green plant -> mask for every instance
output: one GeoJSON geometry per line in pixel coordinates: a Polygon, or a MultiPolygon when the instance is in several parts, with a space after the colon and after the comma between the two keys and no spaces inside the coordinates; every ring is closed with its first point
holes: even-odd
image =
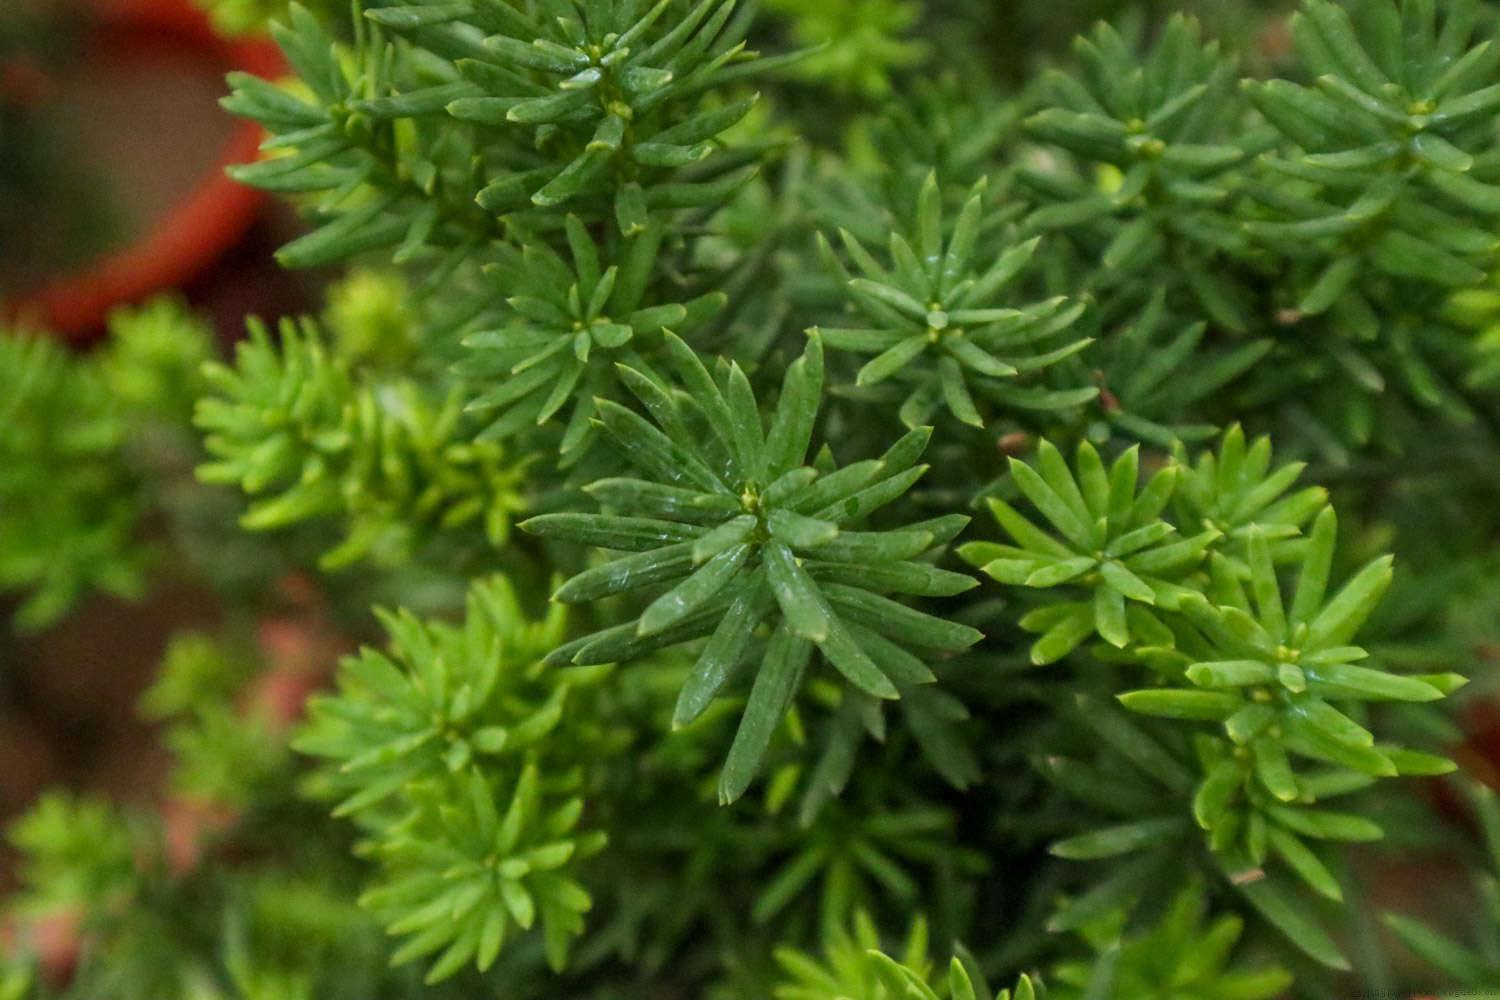
{"type": "Polygon", "coordinates": [[[26,588],[32,594],[19,613],[20,624],[37,627],[56,621],[85,592],[94,588],[127,595],[140,592],[143,555],[132,537],[138,510],[131,479],[118,460],[122,425],[96,373],[69,367],[64,349],[41,337],[8,336],[0,344],[0,365],[8,391],[4,424],[3,498],[0,509],[7,546],[0,562],[0,578],[8,591],[26,588]]]}
{"type": "Polygon", "coordinates": [[[470,440],[463,430],[463,401],[456,391],[436,400],[417,383],[401,380],[361,387],[328,351],[321,331],[309,321],[299,324],[282,323],[280,344],[274,347],[264,326],[253,326],[250,339],[239,346],[238,366],[209,365],[204,375],[220,394],[201,400],[194,420],[207,434],[204,445],[215,460],[199,468],[204,482],[238,484],[250,495],[279,491],[252,504],[241,521],[249,530],[275,530],[315,518],[340,517],[348,523],[344,540],[324,555],[322,564],[335,569],[372,554],[396,560],[427,535],[466,528],[478,529],[490,544],[501,544],[509,534],[511,513],[522,504],[516,494],[521,473],[506,462],[502,447],[470,440]]]}
{"type": "Polygon", "coordinates": [[[19,905],[40,911],[85,905],[110,905],[133,886],[132,835],[112,808],[101,800],[75,799],[55,792],[39,801],[30,812],[9,831],[12,844],[27,854],[27,863],[20,873],[26,887],[19,905]]]}
{"type": "MultiPolygon", "coordinates": [[[[867,914],[857,915],[852,932],[841,927],[830,936],[824,964],[792,949],[781,949],[776,956],[788,979],[772,992],[778,1000],[834,1000],[854,996],[888,1000],[990,1000],[991,993],[982,976],[971,972],[970,964],[954,956],[944,975],[933,975],[928,954],[928,928],[920,919],[913,923],[899,960],[880,950],[879,935],[867,914]]],[[[1014,990],[1001,990],[993,1000],[1034,1000],[1038,994],[1031,980],[1023,975],[1014,990]]]]}
{"type": "Polygon", "coordinates": [[[799,76],[855,96],[885,97],[892,86],[892,72],[923,64],[927,55],[925,43],[908,36],[922,18],[921,5],[904,0],[878,0],[874,3],[833,2],[814,6],[799,4],[792,0],[772,0],[767,8],[785,20],[787,31],[798,44],[820,48],[798,67],[799,76]]]}
{"type": "MultiPolygon", "coordinates": [[[[1497,71],[1495,12],[1470,0],[1306,0],[1288,22],[1272,4],[1203,4],[1204,22],[1158,3],[1092,28],[1067,52],[1033,24],[1095,5],[1016,3],[1021,60],[985,41],[993,5],[969,1],[757,6],[735,0],[362,0],[334,16],[292,5],[275,31],[296,79],[233,78],[225,106],[266,126],[265,156],[234,175],[295,199],[312,225],[279,254],[287,266],[351,265],[322,318],[254,324],[233,358],[184,375],[207,350],[124,325],[105,362],[15,340],[9,381],[38,401],[0,426],[18,510],[118,554],[157,499],[133,458],[197,425],[198,498],[218,497],[212,539],[228,555],[231,520],[260,533],[220,633],[179,638],[143,708],[169,725],[175,811],[112,857],[116,904],[74,891],[92,937],[72,980],[15,986],[44,997],[717,998],[912,1000],[1335,998],[1499,988],[1486,924],[1470,946],[1398,916],[1391,924],[1426,964],[1394,968],[1360,880],[1373,867],[1435,848],[1482,869],[1472,829],[1424,805],[1421,778],[1455,770],[1459,700],[1493,690],[1500,400],[1493,392],[1497,71]],[[244,621],[290,603],[302,617],[248,644],[244,621]],[[905,948],[883,953],[881,933],[904,928],[905,948]],[[76,454],[47,436],[78,427],[76,454]]],[[[54,613],[118,559],[42,559],[45,528],[0,533],[0,565],[54,613]]],[[[59,886],[89,884],[100,869],[50,803],[20,827],[31,868],[59,886]]]]}
{"type": "Polygon", "coordinates": [[[1497,950],[1496,934],[1500,927],[1500,890],[1495,877],[1500,865],[1500,810],[1494,791],[1484,786],[1475,784],[1464,789],[1477,814],[1490,868],[1478,875],[1476,881],[1481,915],[1475,924],[1472,944],[1456,941],[1412,918],[1396,913],[1386,914],[1386,922],[1405,945],[1432,965],[1445,971],[1461,990],[1482,991],[1492,988],[1500,979],[1500,954],[1497,950]]]}
{"type": "Polygon", "coordinates": [[[732,365],[720,386],[682,340],[669,339],[675,370],[697,412],[678,406],[671,389],[627,368],[626,381],[660,427],[617,404],[602,404],[601,425],[635,467],[650,479],[604,479],[587,488],[622,515],[546,514],[525,523],[527,530],[609,549],[645,550],[586,570],[559,588],[556,598],[575,604],[652,586],[666,589],[632,622],[578,639],[552,653],[553,662],[606,663],[709,636],[679,699],[673,723],[689,724],[703,712],[743,661],[758,628],[769,629],[755,677],[720,783],[720,799],[733,802],[749,786],[780,718],[795,699],[814,646],[855,690],[871,698],[897,698],[901,687],[932,682],[934,675],[911,648],[952,652],[978,640],[979,632],[906,607],[883,593],[947,596],[969,589],[974,581],[920,559],[964,529],[968,518],[953,516],[882,532],[848,530],[904,494],[926,469],[915,465],[930,431],[913,430],[878,459],[837,470],[829,461],[822,470],[805,464],[822,387],[822,346],[815,332],[804,355],[789,367],[779,403],[767,430],[745,375],[732,365]],[[693,427],[706,422],[708,436],[693,427]]]}
{"type": "Polygon", "coordinates": [[[123,596],[138,595],[152,554],[140,523],[152,500],[153,478],[165,479],[157,463],[176,449],[172,441],[160,441],[148,452],[144,445],[161,426],[187,430],[182,414],[199,389],[196,370],[212,353],[207,330],[178,303],[164,300],[138,309],[122,309],[111,316],[111,346],[80,364],[72,361],[63,347],[41,334],[19,329],[0,338],[0,502],[0,590],[27,592],[28,598],[16,614],[17,624],[33,629],[54,623],[92,590],[123,596]]]}
{"type": "Polygon", "coordinates": [[[845,249],[863,276],[853,279],[838,261],[833,263],[868,328],[827,330],[824,336],[837,348],[875,356],[860,369],[855,384],[864,388],[892,379],[913,384],[900,409],[903,422],[913,427],[931,420],[939,405],[963,423],[982,428],[986,423],[975,403],[976,391],[999,402],[1023,405],[1093,396],[1093,392],[1037,398],[1006,388],[1003,380],[1045,368],[1089,346],[1086,338],[1059,344],[1052,339],[1066,332],[1084,309],[1061,296],[1037,303],[1015,303],[1003,294],[1029,262],[1037,246],[1034,240],[1003,249],[984,246],[985,267],[975,266],[984,210],[984,181],[977,183],[945,243],[941,193],[936,174],[927,177],[918,199],[916,245],[893,233],[890,244],[891,269],[885,268],[848,232],[842,234],[845,249]]]}
{"type": "Polygon", "coordinates": [[[1096,960],[1058,966],[1052,994],[1061,998],[1103,996],[1204,998],[1230,997],[1263,1000],[1282,995],[1294,979],[1287,970],[1273,967],[1260,969],[1224,968],[1243,931],[1243,921],[1235,915],[1223,915],[1206,928],[1201,925],[1206,902],[1202,886],[1190,884],[1170,904],[1159,923],[1123,945],[1119,944],[1121,914],[1106,915],[1082,932],[1101,953],[1096,960]]]}
{"type": "MultiPolygon", "coordinates": [[[[274,21],[285,16],[289,8],[285,0],[196,0],[197,5],[207,13],[216,31],[228,37],[263,35],[274,21]]],[[[340,4],[319,2],[312,5],[325,15],[330,17],[347,16],[346,12],[340,4]]]]}

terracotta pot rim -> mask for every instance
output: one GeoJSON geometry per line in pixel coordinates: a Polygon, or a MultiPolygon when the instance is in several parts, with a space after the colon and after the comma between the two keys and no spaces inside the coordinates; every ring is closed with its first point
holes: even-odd
{"type": "MultiPolygon", "coordinates": [[[[74,343],[82,343],[100,334],[110,311],[119,307],[189,283],[242,239],[266,203],[266,194],[240,185],[225,176],[225,167],[255,160],[263,134],[257,123],[238,121],[212,164],[195,186],[133,243],[73,272],[62,273],[0,307],[5,317],[74,343]]],[[[204,13],[187,0],[93,0],[85,46],[87,50],[149,47],[209,56],[227,70],[240,70],[269,78],[283,74],[286,66],[278,49],[266,39],[226,39],[216,34],[204,13]]]]}

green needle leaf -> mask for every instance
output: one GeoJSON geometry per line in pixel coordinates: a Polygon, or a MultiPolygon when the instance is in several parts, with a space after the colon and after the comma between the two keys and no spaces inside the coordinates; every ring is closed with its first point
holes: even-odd
{"type": "Polygon", "coordinates": [[[781,608],[792,634],[819,644],[828,637],[832,618],[826,602],[816,586],[801,567],[790,549],[783,544],[773,542],[765,547],[763,556],[772,592],[781,608]]]}
{"type": "Polygon", "coordinates": [[[700,567],[689,577],[648,606],[638,621],[637,633],[644,636],[663,631],[699,609],[710,599],[719,593],[743,568],[752,552],[752,546],[740,544],[716,555],[700,567]]]}
{"type": "Polygon", "coordinates": [[[811,654],[812,645],[782,627],[772,635],[763,664],[757,674],[744,712],[719,779],[719,801],[726,805],[735,801],[744,793],[759,768],[774,732],[792,702],[811,654]]]}

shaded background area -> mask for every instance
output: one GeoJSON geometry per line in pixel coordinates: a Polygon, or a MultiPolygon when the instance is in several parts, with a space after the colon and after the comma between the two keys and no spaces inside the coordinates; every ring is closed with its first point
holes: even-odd
{"type": "MultiPolygon", "coordinates": [[[[314,309],[323,277],[278,268],[272,253],[298,229],[293,210],[274,200],[250,194],[241,212],[225,220],[223,160],[245,148],[237,123],[216,105],[234,54],[213,37],[206,18],[185,0],[5,0],[0,8],[0,308],[24,325],[58,330],[83,348],[100,334],[99,313],[111,304],[172,290],[209,321],[225,347],[243,334],[246,315],[275,316],[314,309]],[[112,287],[109,268],[174,226],[184,233],[174,254],[149,253],[160,269],[151,282],[112,287]],[[81,313],[49,314],[46,299],[57,288],[81,313]]],[[[167,581],[141,603],[97,596],[52,630],[24,636],[0,626],[0,826],[22,812],[44,788],[59,783],[137,802],[155,797],[170,758],[155,727],[140,719],[136,701],[157,670],[167,637],[181,628],[214,626],[219,614],[213,595],[167,581]]],[[[0,622],[9,622],[17,600],[0,600],[0,622]]],[[[6,854],[0,853],[0,881],[13,874],[6,854]]],[[[262,66],[271,47],[261,42],[262,66]]]]}
{"type": "Polygon", "coordinates": [[[278,272],[268,253],[285,234],[286,218],[273,213],[266,198],[228,181],[221,168],[254,157],[258,132],[218,109],[225,71],[239,69],[273,75],[282,63],[273,45],[262,39],[224,39],[188,0],[17,0],[0,13],[0,279],[0,298],[8,314],[78,339],[97,334],[108,307],[175,287],[226,323],[226,335],[236,335],[244,312],[305,303],[307,283],[278,272]]]}

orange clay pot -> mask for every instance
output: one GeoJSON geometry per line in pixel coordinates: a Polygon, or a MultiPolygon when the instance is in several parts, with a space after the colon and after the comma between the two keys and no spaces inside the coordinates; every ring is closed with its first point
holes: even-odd
{"type": "MultiPolygon", "coordinates": [[[[108,255],[78,272],[59,275],[7,304],[6,315],[71,341],[84,341],[100,333],[109,310],[186,284],[202,273],[245,235],[265,203],[264,195],[231,181],[223,172],[228,165],[254,161],[262,134],[255,123],[238,122],[213,164],[196,186],[132,245],[108,255]]],[[[85,58],[105,63],[121,59],[147,59],[165,52],[209,57],[227,71],[237,69],[268,77],[280,76],[286,67],[278,50],[267,40],[229,40],[216,35],[203,13],[187,0],[93,0],[83,48],[85,58]]],[[[0,67],[0,78],[7,78],[23,93],[45,101],[48,88],[24,67],[0,67]]]]}

